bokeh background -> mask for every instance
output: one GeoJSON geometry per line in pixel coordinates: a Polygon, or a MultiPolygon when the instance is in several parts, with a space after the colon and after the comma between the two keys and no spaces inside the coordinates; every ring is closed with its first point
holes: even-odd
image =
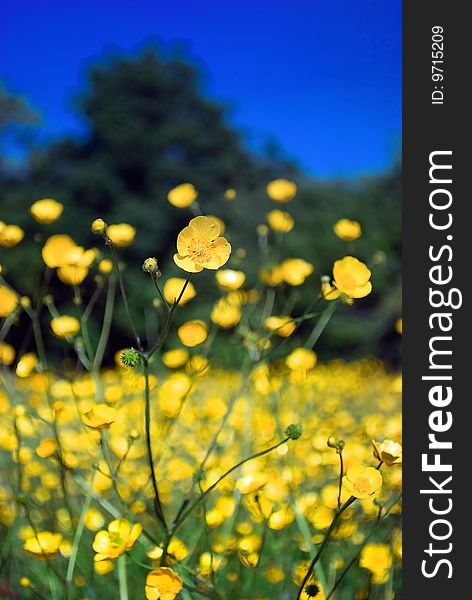
{"type": "MultiPolygon", "coordinates": [[[[401,127],[401,7],[399,2],[286,0],[173,2],[169,3],[138,0],[83,0],[79,3],[33,0],[2,2],[0,49],[0,220],[19,224],[29,234],[36,230],[27,208],[38,198],[54,197],[65,205],[64,215],[46,233],[69,232],[83,247],[98,244],[88,225],[98,215],[110,223],[130,222],[139,231],[134,244],[123,251],[132,310],[143,314],[154,293],[151,286],[143,286],[142,262],[148,255],[156,256],[165,275],[178,274],[172,259],[176,235],[191,216],[166,202],[167,190],[186,180],[197,187],[203,212],[223,217],[233,247],[247,250],[237,265],[247,273],[250,285],[258,276],[250,257],[257,251],[256,229],[271,207],[264,188],[276,176],[296,180],[300,192],[289,208],[296,221],[296,233],[286,237],[282,257],[302,257],[315,265],[314,280],[330,272],[333,260],[352,253],[373,268],[374,293],[351,308],[338,311],[316,349],[321,360],[376,355],[396,368],[400,360],[399,337],[393,325],[401,315],[401,195],[399,154],[401,127]],[[332,225],[342,217],[360,221],[364,235],[351,245],[335,237],[332,225]],[[237,198],[230,202],[223,197],[225,189],[236,188],[237,198]]],[[[32,235],[28,235],[8,260],[9,279],[27,295],[43,267],[32,235]]],[[[207,314],[218,293],[209,274],[200,276],[196,286],[200,301],[188,307],[186,318],[207,314]]],[[[130,344],[124,317],[118,310],[113,332],[115,348],[130,344]]],[[[230,365],[239,349],[222,335],[218,344],[221,363],[230,365]]],[[[68,304],[71,291],[53,279],[54,297],[68,304]]],[[[302,291],[300,308],[311,303],[317,282],[302,291]]],[[[27,333],[18,326],[13,335],[20,339],[27,333]]]]}

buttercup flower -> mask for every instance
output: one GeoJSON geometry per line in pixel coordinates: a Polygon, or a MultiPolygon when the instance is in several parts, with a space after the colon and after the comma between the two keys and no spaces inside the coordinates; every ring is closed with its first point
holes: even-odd
{"type": "Polygon", "coordinates": [[[36,201],[30,208],[30,212],[34,219],[41,224],[50,224],[56,221],[61,215],[63,211],[63,205],[59,202],[50,198],[47,198],[36,201]]]}
{"type": "Polygon", "coordinates": [[[239,323],[241,318],[241,311],[238,305],[230,302],[225,298],[221,298],[214,306],[211,315],[211,321],[224,329],[228,329],[233,327],[239,323]]]}
{"type": "Polygon", "coordinates": [[[108,429],[112,423],[116,420],[117,416],[116,410],[112,407],[102,403],[103,404],[96,404],[89,410],[82,414],[82,421],[88,428],[99,430],[108,429]]]}
{"type": "Polygon", "coordinates": [[[25,234],[23,230],[19,226],[15,225],[7,225],[0,221],[0,245],[7,248],[11,248],[15,246],[23,240],[25,234]]]}
{"type": "Polygon", "coordinates": [[[117,558],[132,548],[142,531],[142,526],[139,524],[132,525],[128,520],[123,518],[111,521],[108,526],[107,531],[103,530],[97,532],[92,546],[96,554],[94,558],[95,562],[117,558]]]}
{"type": "Polygon", "coordinates": [[[30,352],[22,355],[20,359],[17,364],[15,372],[18,377],[23,378],[28,377],[35,368],[38,362],[38,359],[35,353],[30,352]]]}
{"type": "Polygon", "coordinates": [[[105,275],[106,275],[112,272],[113,268],[113,263],[111,260],[107,259],[103,259],[99,262],[98,266],[99,272],[105,275]]]}
{"type": "Polygon", "coordinates": [[[89,268],[95,259],[97,254],[96,250],[92,249],[86,250],[80,246],[76,246],[69,249],[63,258],[63,264],[57,270],[58,278],[64,283],[68,285],[80,285],[87,275],[89,268]]]}
{"type": "Polygon", "coordinates": [[[297,191],[297,187],[295,183],[284,179],[277,179],[270,182],[267,186],[266,190],[269,197],[273,200],[277,202],[283,203],[288,202],[293,199],[297,191]]]}
{"type": "Polygon", "coordinates": [[[16,294],[8,287],[4,285],[0,285],[0,318],[4,318],[14,311],[18,305],[18,299],[16,294]]]}
{"type": "Polygon", "coordinates": [[[316,353],[312,350],[305,348],[301,347],[293,350],[287,357],[285,361],[290,370],[295,371],[301,370],[305,371],[311,369],[315,366],[317,361],[317,357],[316,353]]]}
{"type": "Polygon", "coordinates": [[[147,600],[174,600],[183,588],[183,581],[170,567],[161,567],[160,568],[150,572],[146,575],[145,594],[147,600]]]}
{"type": "Polygon", "coordinates": [[[225,199],[231,201],[235,199],[237,195],[237,193],[235,189],[233,188],[227,188],[229,189],[225,190],[224,195],[225,199]]]}
{"type": "Polygon", "coordinates": [[[292,334],[295,329],[296,325],[293,320],[290,316],[271,316],[266,319],[264,323],[265,327],[270,331],[275,332],[278,336],[283,337],[288,337],[292,334]]]}
{"type": "Polygon", "coordinates": [[[280,266],[280,270],[283,281],[292,286],[297,286],[302,285],[305,281],[313,272],[313,265],[305,260],[298,258],[290,258],[283,261],[280,266]]]}
{"type": "Polygon", "coordinates": [[[371,272],[364,263],[351,256],[347,256],[342,259],[335,262],[333,268],[334,285],[337,289],[351,298],[362,298],[368,295],[372,290],[372,285],[370,281],[371,272]]]}
{"type": "Polygon", "coordinates": [[[360,567],[367,569],[373,574],[372,583],[380,585],[387,582],[392,564],[392,557],[390,547],[386,544],[377,544],[369,543],[362,550],[359,561],[360,567]]]}
{"type": "Polygon", "coordinates": [[[77,334],[80,330],[80,322],[74,317],[68,315],[65,315],[52,319],[50,324],[52,330],[56,336],[63,338],[72,337],[77,334]]]}
{"type": "Polygon", "coordinates": [[[351,495],[359,499],[367,499],[372,497],[381,488],[383,480],[380,471],[372,467],[355,466],[348,469],[346,474],[343,478],[343,485],[351,495]]]}
{"type": "Polygon", "coordinates": [[[42,440],[36,448],[36,454],[41,458],[47,458],[53,455],[57,448],[57,444],[55,440],[51,438],[47,438],[42,440]]]}
{"type": "Polygon", "coordinates": [[[333,227],[336,236],[343,240],[348,241],[354,241],[362,235],[362,230],[361,226],[359,222],[343,218],[338,221],[333,227]]]}
{"type": "Polygon", "coordinates": [[[53,558],[57,555],[63,536],[59,533],[54,533],[47,531],[40,531],[31,537],[28,537],[25,541],[23,547],[26,552],[38,558],[42,558],[49,559],[53,558]]]}
{"type": "Polygon", "coordinates": [[[166,352],[162,355],[162,360],[165,365],[169,368],[179,368],[186,364],[189,358],[189,354],[187,350],[182,348],[183,349],[178,349],[170,350],[166,352]]]}
{"type": "Polygon", "coordinates": [[[380,443],[372,439],[373,451],[375,458],[389,466],[396,464],[401,464],[402,460],[402,446],[398,443],[389,439],[387,439],[380,443]]]}
{"type": "Polygon", "coordinates": [[[270,227],[273,231],[283,233],[288,233],[293,229],[294,225],[294,220],[292,216],[287,212],[280,210],[276,209],[271,211],[267,215],[267,220],[270,227]]]}
{"type": "Polygon", "coordinates": [[[225,289],[234,291],[240,288],[244,285],[246,278],[245,272],[229,269],[224,269],[217,271],[215,277],[218,285],[225,289]]]}
{"type": "Polygon", "coordinates": [[[174,256],[174,262],[185,271],[193,273],[202,271],[205,268],[215,270],[221,267],[228,261],[231,251],[231,246],[225,238],[220,236],[220,227],[216,220],[210,217],[200,216],[191,220],[188,226],[183,229],[178,236],[177,241],[177,252],[174,256]]]}
{"type": "Polygon", "coordinates": [[[15,350],[11,345],[4,341],[0,341],[0,364],[8,366],[12,364],[14,360],[16,355],[15,350]]]}
{"type": "Polygon", "coordinates": [[[136,229],[128,223],[122,223],[108,226],[106,230],[107,236],[112,241],[115,246],[120,247],[126,247],[132,244],[134,240],[136,233],[136,229]]]}
{"type": "Polygon", "coordinates": [[[63,234],[57,234],[48,238],[42,249],[42,257],[46,265],[51,268],[55,268],[65,266],[69,264],[71,254],[77,247],[77,246],[73,239],[69,235],[63,234]]]}
{"type": "MultiPolygon", "coordinates": [[[[166,301],[170,304],[174,304],[181,292],[185,284],[185,279],[176,277],[170,277],[165,283],[163,289],[163,294],[166,301]]],[[[179,305],[185,305],[196,296],[196,290],[191,281],[187,285],[183,294],[179,301],[179,305]]]]}
{"type": "Polygon", "coordinates": [[[183,183],[173,188],[168,192],[167,199],[169,203],[176,207],[180,208],[184,208],[190,206],[194,202],[198,195],[197,191],[193,185],[189,183],[183,183]]]}
{"type": "Polygon", "coordinates": [[[395,328],[396,332],[400,335],[402,335],[402,318],[400,318],[396,320],[395,324],[395,328]]]}
{"type": "Polygon", "coordinates": [[[177,329],[178,337],[185,346],[192,347],[196,346],[202,343],[206,340],[208,333],[208,329],[206,323],[200,320],[192,320],[186,322],[177,329]]]}

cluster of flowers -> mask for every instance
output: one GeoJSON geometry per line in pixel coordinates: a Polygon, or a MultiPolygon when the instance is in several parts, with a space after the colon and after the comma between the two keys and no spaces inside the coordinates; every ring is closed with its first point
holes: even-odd
{"type": "MultiPolygon", "coordinates": [[[[115,251],[132,243],[137,231],[129,224],[109,225],[99,217],[90,226],[112,251],[107,259],[97,249],[80,247],[68,234],[54,234],[42,241],[41,256],[48,272],[73,289],[77,315],[60,312],[46,290],[38,303],[18,293],[0,273],[1,368],[0,413],[12,416],[0,422],[0,460],[16,472],[15,478],[0,479],[0,521],[23,540],[23,551],[39,559],[67,561],[65,584],[92,590],[94,580],[112,573],[117,562],[120,593],[125,598],[127,557],[148,570],[143,588],[147,600],[172,600],[185,588],[218,598],[216,579],[233,592],[247,581],[234,562],[260,576],[283,595],[299,588],[298,598],[324,598],[328,582],[320,557],[329,540],[346,542],[331,558],[339,571],[348,563],[349,548],[359,553],[359,565],[371,571],[373,584],[384,584],[391,576],[394,560],[401,556],[399,531],[395,524],[390,543],[371,544],[363,520],[376,516],[385,533],[385,516],[400,514],[401,470],[388,468],[401,462],[399,401],[400,381],[375,362],[320,364],[313,347],[338,303],[349,304],[372,293],[371,272],[365,263],[349,255],[334,262],[331,276],[322,277],[309,310],[295,317],[290,310],[273,313],[273,297],[278,287],[298,288],[311,277],[315,266],[301,258],[287,258],[278,263],[261,264],[259,282],[248,288],[246,273],[231,262],[232,249],[221,218],[199,214],[198,191],[186,182],[169,191],[167,201],[179,208],[190,208],[195,215],[177,237],[173,261],[186,277],[167,277],[162,285],[158,259],[145,258],[142,267],[157,291],[155,306],[161,320],[158,340],[144,347],[127,303],[122,271],[115,251]],[[81,311],[79,287],[95,265],[110,295],[118,283],[136,347],[115,350],[116,368],[100,370],[111,327],[107,316],[95,348],[86,327],[90,305],[81,311]],[[208,317],[182,321],[176,329],[178,344],[167,342],[175,313],[197,297],[196,277],[205,269],[213,271],[221,294],[208,317]],[[244,358],[238,371],[220,371],[210,351],[218,329],[236,331],[244,358]],[[40,315],[44,307],[49,311],[49,331],[75,355],[75,364],[58,372],[48,364],[40,315]],[[272,359],[271,353],[297,332],[299,325],[320,316],[312,307],[321,302],[322,313],[305,345],[291,345],[283,358],[272,359]],[[23,314],[31,319],[35,348],[16,350],[6,337],[23,314]],[[79,559],[94,552],[93,573],[79,559]],[[266,542],[270,532],[283,532],[283,537],[266,542]],[[288,551],[280,558],[281,543],[288,551]],[[332,437],[339,432],[345,441],[332,437]],[[316,544],[322,549],[313,556],[316,544]]],[[[274,209],[258,229],[258,236],[284,235],[294,228],[294,219],[288,212],[274,209]]],[[[62,204],[50,198],[33,203],[30,214],[43,226],[55,222],[63,212],[62,204]]],[[[276,203],[293,201],[298,189],[294,183],[283,179],[269,182],[266,194],[276,203]]],[[[360,223],[343,218],[332,226],[337,237],[351,243],[362,234],[360,223]]],[[[0,245],[12,249],[25,235],[19,227],[0,223],[0,245]]],[[[20,584],[38,594],[42,581],[22,576],[20,584]]],[[[230,188],[224,194],[232,202],[238,193],[230,188]]]]}

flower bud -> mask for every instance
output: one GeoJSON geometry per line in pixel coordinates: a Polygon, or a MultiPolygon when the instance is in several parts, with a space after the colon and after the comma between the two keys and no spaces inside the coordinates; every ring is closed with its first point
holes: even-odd
{"type": "Polygon", "coordinates": [[[303,430],[302,426],[299,424],[291,424],[286,428],[285,433],[285,435],[289,438],[293,440],[296,440],[300,438],[302,434],[303,430]]]}
{"type": "Polygon", "coordinates": [[[136,368],[141,362],[141,356],[138,351],[133,348],[128,348],[123,350],[120,356],[121,361],[125,367],[136,368]]]}
{"type": "Polygon", "coordinates": [[[156,258],[154,257],[150,257],[145,260],[142,266],[142,270],[150,274],[158,277],[160,274],[158,267],[158,263],[156,258]]]}
{"type": "Polygon", "coordinates": [[[107,226],[104,220],[100,218],[98,218],[93,221],[91,225],[91,231],[96,234],[101,234],[105,233],[107,226]]]}

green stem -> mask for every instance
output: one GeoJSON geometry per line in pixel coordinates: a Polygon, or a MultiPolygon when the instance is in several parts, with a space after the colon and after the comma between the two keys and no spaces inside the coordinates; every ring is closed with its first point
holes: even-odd
{"type": "Polygon", "coordinates": [[[127,572],[126,571],[126,554],[124,554],[118,558],[118,574],[119,586],[120,600],[128,600],[127,572]]]}
{"type": "Polygon", "coordinates": [[[148,359],[152,356],[157,349],[162,347],[168,335],[172,323],[173,317],[175,310],[179,304],[192,277],[192,273],[188,273],[187,277],[180,293],[174,304],[169,308],[167,320],[163,330],[159,338],[159,342],[149,350],[146,355],[148,359]]]}
{"type": "Polygon", "coordinates": [[[85,523],[85,518],[91,503],[92,498],[92,494],[89,492],[86,497],[80,516],[78,524],[74,538],[66,575],[66,583],[69,585],[72,581],[81,538],[83,534],[85,523]]]}
{"type": "Polygon", "coordinates": [[[297,600],[300,599],[304,589],[313,573],[315,567],[321,557],[342,514],[356,499],[355,497],[351,496],[342,507],[337,510],[318,551],[314,557],[310,565],[299,589],[297,597],[297,600]]]}
{"type": "Polygon", "coordinates": [[[131,314],[125,289],[122,275],[120,270],[118,258],[113,242],[111,240],[107,240],[107,243],[110,247],[116,272],[121,294],[126,315],[127,315],[128,322],[131,328],[134,339],[135,339],[138,350],[143,351],[140,338],[138,334],[131,314]]]}
{"type": "Polygon", "coordinates": [[[287,437],[276,444],[251,456],[247,457],[232,467],[222,475],[204,492],[197,498],[190,505],[181,515],[177,522],[174,523],[172,527],[172,531],[174,534],[178,527],[180,527],[185,520],[193,511],[219,484],[219,483],[233,472],[249,461],[259,458],[271,452],[287,442],[291,438],[287,437]]]}
{"type": "Polygon", "coordinates": [[[307,340],[305,344],[305,348],[313,348],[330,320],[336,309],[337,303],[333,300],[323,312],[321,316],[307,340]]]}
{"type": "Polygon", "coordinates": [[[160,498],[154,465],[151,440],[151,422],[150,399],[149,370],[149,363],[147,359],[148,358],[143,358],[145,383],[145,420],[146,442],[149,467],[151,479],[154,491],[154,506],[157,517],[166,530],[167,528],[166,521],[164,515],[160,498]]]}
{"type": "Polygon", "coordinates": [[[113,314],[116,291],[116,279],[112,277],[109,280],[104,314],[102,328],[93,363],[93,370],[99,371],[102,362],[110,332],[113,314]]]}

